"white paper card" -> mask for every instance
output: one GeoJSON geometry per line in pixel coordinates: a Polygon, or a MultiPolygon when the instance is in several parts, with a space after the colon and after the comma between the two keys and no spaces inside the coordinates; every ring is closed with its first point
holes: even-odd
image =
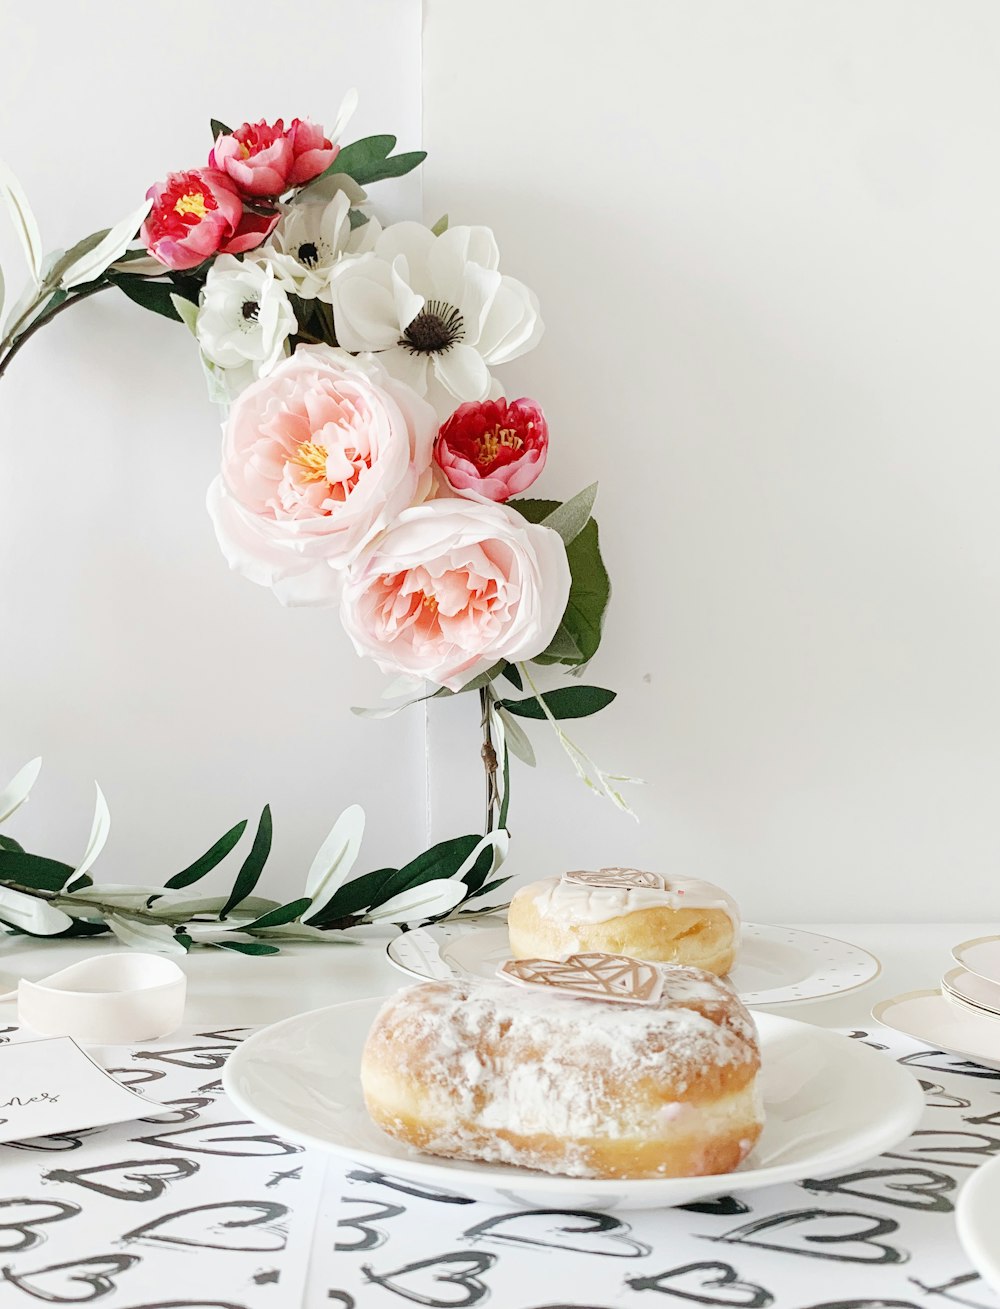
{"type": "Polygon", "coordinates": [[[80,1129],[127,1121],[155,1111],[161,1105],[121,1085],[98,1065],[68,1036],[10,1044],[0,1047],[0,1142],[17,1141],[75,1129],[80,1129]]]}

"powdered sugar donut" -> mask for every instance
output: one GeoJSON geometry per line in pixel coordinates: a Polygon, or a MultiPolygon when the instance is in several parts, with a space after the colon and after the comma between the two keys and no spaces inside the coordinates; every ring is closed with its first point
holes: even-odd
{"type": "Polygon", "coordinates": [[[608,868],[593,872],[573,872],[539,881],[518,889],[507,911],[511,951],[515,958],[540,957],[560,960],[577,951],[605,951],[653,961],[688,964],[722,976],[731,970],[739,946],[740,916],[736,903],[724,890],[710,883],[691,878],[665,878],[659,874],[630,869],[608,868]]]}
{"type": "MultiPolygon", "coordinates": [[[[360,1075],[370,1117],[388,1134],[435,1155],[510,1164],[578,1177],[631,1178],[704,1175],[731,1171],[748,1155],[761,1131],[763,1116],[757,1081],[759,1049],[753,1020],[733,992],[711,974],[688,967],[667,967],[604,955],[579,956],[588,975],[604,970],[620,978],[632,970],[644,970],[653,987],[645,999],[585,997],[551,985],[521,987],[477,979],[430,982],[404,990],[388,1000],[375,1020],[364,1050],[360,1075]]],[[[508,968],[580,968],[575,959],[563,965],[527,960],[508,968]]]]}

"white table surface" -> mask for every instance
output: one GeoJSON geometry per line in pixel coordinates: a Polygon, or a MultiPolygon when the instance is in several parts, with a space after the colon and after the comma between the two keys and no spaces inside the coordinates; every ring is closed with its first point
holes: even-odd
{"type": "MultiPolygon", "coordinates": [[[[189,977],[187,1021],[196,1024],[263,1025],[308,1010],[347,1000],[389,993],[410,981],[388,962],[383,946],[395,934],[390,930],[370,929],[363,943],[283,946],[281,955],[269,957],[242,956],[200,947],[185,957],[175,957],[189,977]]],[[[873,953],[882,963],[881,975],[865,986],[827,999],[777,1007],[780,1012],[824,1027],[864,1026],[876,1001],[908,991],[936,986],[942,973],[952,966],[950,947],[964,940],[1000,932],[1000,924],[795,924],[800,927],[855,943],[873,953]]],[[[7,991],[21,975],[35,981],[87,955],[119,948],[109,937],[41,944],[12,936],[0,943],[0,989],[7,991]]],[[[13,1002],[0,1003],[0,1018],[13,1013],[13,1002]]]]}
{"type": "MultiPolygon", "coordinates": [[[[322,1182],[325,1160],[313,1161],[313,1182],[296,1184],[309,1199],[300,1222],[293,1224],[285,1259],[301,1273],[296,1287],[282,1283],[281,1309],[315,1309],[331,1303],[361,1309],[389,1308],[410,1301],[427,1304],[468,1304],[461,1275],[492,1280],[489,1309],[513,1309],[567,1303],[590,1306],[659,1298],[641,1293],[655,1291],[706,1304],[738,1303],[726,1295],[736,1289],[778,1309],[842,1309],[849,1304],[912,1304],[916,1287],[964,1304],[987,1307],[997,1303],[972,1272],[956,1241],[951,1213],[928,1213],[919,1184],[908,1194],[907,1180],[929,1178],[952,1195],[972,1169],[960,1151],[940,1157],[914,1154],[882,1160],[888,1191],[868,1195],[871,1173],[839,1180],[843,1195],[827,1194],[830,1187],[812,1183],[813,1194],[798,1188],[772,1188],[752,1195],[753,1209],[730,1216],[690,1215],[678,1210],[615,1218],[583,1214],[560,1226],[540,1240],[509,1230],[492,1232],[494,1223],[536,1221],[531,1215],[497,1217],[501,1212],[480,1205],[471,1210],[410,1200],[407,1195],[340,1168],[322,1182]],[[648,1242],[628,1281],[615,1270],[619,1260],[562,1252],[559,1245],[577,1222],[607,1224],[608,1253],[627,1253],[634,1239],[648,1242]],[[890,1254],[904,1265],[898,1269],[870,1257],[884,1248],[879,1243],[810,1227],[810,1223],[877,1223],[873,1231],[912,1253],[890,1254]],[[802,1241],[795,1248],[781,1246],[788,1223],[797,1224],[802,1241]],[[520,1285],[527,1276],[538,1289],[529,1299],[520,1285]]],[[[214,1035],[213,1029],[259,1026],[341,1001],[388,993],[409,981],[386,960],[385,945],[393,932],[372,929],[363,944],[299,945],[272,957],[245,957],[202,948],[177,959],[190,978],[184,1029],[214,1035]]],[[[1000,924],[867,925],[798,924],[803,927],[852,942],[872,952],[882,963],[881,975],[866,986],[822,1000],[779,1007],[786,1015],[831,1028],[872,1030],[871,1007],[883,998],[933,986],[951,965],[950,948],[963,940],[1000,932],[1000,924]]],[[[19,1256],[29,1278],[26,1305],[57,1278],[61,1286],[79,1265],[66,1259],[86,1254],[84,1271],[138,1258],[138,1249],[147,1263],[121,1274],[123,1284],[98,1300],[109,1308],[158,1309],[148,1297],[161,1278],[191,1277],[199,1271],[189,1250],[152,1254],[150,1244],[134,1244],[135,1231],[115,1240],[117,1215],[93,1206],[74,1227],[83,1243],[78,1250],[56,1245],[61,1233],[49,1240],[48,1267],[34,1250],[19,1256]]],[[[19,976],[37,980],[87,955],[119,947],[102,939],[41,943],[9,938],[0,942],[0,990],[7,990],[19,976]]],[[[914,1070],[943,1084],[931,1090],[944,1096],[942,1104],[970,1105],[954,1095],[977,1095],[977,1114],[992,1108],[993,1085],[963,1076],[950,1077],[947,1060],[939,1072],[933,1062],[914,1070]]],[[[6,1166],[16,1171],[14,1195],[54,1194],[51,1179],[56,1177],[46,1156],[22,1155],[6,1166]]],[[[945,1148],[968,1135],[969,1124],[986,1121],[945,1108],[930,1111],[952,1135],[931,1134],[945,1148]]],[[[235,1257],[202,1250],[204,1290],[228,1270],[235,1257]]],[[[205,1178],[214,1164],[227,1180],[239,1160],[214,1160],[211,1151],[197,1156],[205,1178]]],[[[192,1086],[219,1075],[211,1062],[171,1073],[189,1078],[192,1086]]],[[[197,1293],[193,1300],[170,1300],[171,1305],[230,1303],[229,1295],[207,1301],[197,1293]]],[[[0,1001],[0,1026],[16,1022],[15,1005],[0,1001]]],[[[277,1302],[259,1287],[244,1303],[269,1306],[277,1302]]],[[[73,1282],[71,1294],[80,1300],[90,1283],[73,1282]]],[[[0,1306],[10,1302],[11,1288],[0,1281],[0,1306]]],[[[129,1056],[132,1064],[157,1059],[156,1052],[129,1056]]],[[[121,1140],[150,1141],[131,1128],[121,1140]]],[[[4,1200],[0,1184],[0,1205],[50,1202],[4,1200]]],[[[80,1186],[58,1192],[79,1200],[80,1186]]],[[[204,1054],[204,1038],[194,1055],[204,1054]]],[[[158,1082],[158,1093],[172,1083],[158,1082]]]]}

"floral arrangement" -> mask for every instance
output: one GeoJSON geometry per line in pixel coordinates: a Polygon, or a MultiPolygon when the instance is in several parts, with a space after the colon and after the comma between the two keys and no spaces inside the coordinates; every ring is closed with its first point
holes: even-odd
{"type": "MultiPolygon", "coordinates": [[[[442,916],[505,882],[492,876],[506,854],[511,753],[531,766],[535,756],[523,723],[547,720],[585,783],[626,810],[616,776],[601,771],[565,733],[563,720],[595,714],[615,698],[612,691],[573,682],[544,692],[536,679],[546,664],[580,675],[599,646],[610,589],[592,513],[595,485],[564,501],[523,497],[545,468],[550,432],[541,406],[531,398],[507,398],[494,371],[537,345],[543,327],[536,295],[501,269],[498,247],[489,228],[404,221],[383,225],[364,188],[418,167],[424,152],[394,153],[396,138],[376,135],[342,146],[339,141],[356,103],[352,92],[329,133],[309,120],[245,123],[234,131],[214,119],[207,165],[172,173],[149,189],[145,203],[116,226],[46,256],[25,192],[2,165],[0,183],[26,253],[32,280],[7,317],[0,340],[0,376],[35,332],[74,304],[109,289],[185,325],[194,337],[212,399],[224,407],[221,467],[207,498],[220,549],[234,571],[272,591],[281,604],[334,606],[355,649],[395,676],[383,707],[355,711],[380,718],[428,697],[477,692],[486,786],[485,831],[443,842],[404,866],[343,880],[360,844],[356,806],[342,814],[306,880],[306,895],[285,906],[250,898],[271,844],[268,809],[230,897],[194,902],[178,893],[221,861],[243,834],[244,822],[161,888],[95,888],[89,877],[93,848],[76,869],[30,854],[0,836],[0,924],[41,935],[112,930],[123,939],[152,935],[181,949],[223,927],[229,948],[235,922],[251,947],[272,949],[261,936],[310,934],[382,918],[403,923],[442,916]]],[[[103,844],[106,808],[100,795],[93,844],[103,844]]],[[[6,799],[20,803],[29,766],[6,799]]]]}

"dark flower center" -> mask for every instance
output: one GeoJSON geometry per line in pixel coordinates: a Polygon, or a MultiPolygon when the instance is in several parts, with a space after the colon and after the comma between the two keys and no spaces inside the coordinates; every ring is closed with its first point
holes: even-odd
{"type": "Polygon", "coordinates": [[[445,352],[464,337],[464,320],[459,310],[443,301],[427,301],[424,308],[406,328],[399,343],[409,349],[411,353],[428,353],[445,352]]]}
{"type": "Polygon", "coordinates": [[[254,322],[258,321],[259,315],[259,303],[255,300],[248,300],[243,303],[241,311],[244,320],[250,322],[254,322]]]}
{"type": "Polygon", "coordinates": [[[314,242],[305,242],[298,247],[297,256],[300,262],[310,266],[315,265],[318,261],[318,249],[314,242]]]}

